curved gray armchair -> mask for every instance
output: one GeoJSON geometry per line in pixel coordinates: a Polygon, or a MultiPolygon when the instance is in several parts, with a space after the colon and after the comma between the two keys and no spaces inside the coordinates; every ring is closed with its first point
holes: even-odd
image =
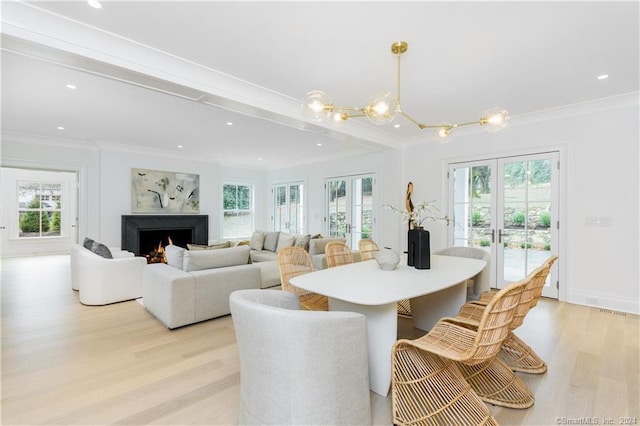
{"type": "Polygon", "coordinates": [[[230,295],[230,305],[236,336],[240,362],[240,400],[238,424],[310,425],[315,424],[348,425],[360,425],[371,424],[371,414],[368,369],[366,318],[359,313],[298,310],[299,302],[296,294],[277,290],[237,290],[230,295]]]}
{"type": "Polygon", "coordinates": [[[489,291],[491,288],[490,277],[490,256],[489,252],[480,248],[470,247],[459,247],[451,247],[432,252],[436,255],[443,255],[470,258],[484,260],[488,263],[483,270],[475,276],[467,280],[467,301],[472,300],[478,300],[483,292],[489,291]]]}

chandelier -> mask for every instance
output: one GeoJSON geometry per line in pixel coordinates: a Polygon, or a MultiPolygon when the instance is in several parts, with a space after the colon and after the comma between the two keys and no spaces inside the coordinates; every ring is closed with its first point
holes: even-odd
{"type": "Polygon", "coordinates": [[[371,96],[363,107],[336,106],[332,102],[331,98],[324,92],[317,90],[308,92],[303,99],[302,104],[303,114],[310,119],[316,121],[332,121],[336,123],[343,122],[350,118],[359,117],[367,117],[373,124],[382,125],[392,122],[399,113],[421,129],[436,129],[436,135],[438,143],[445,143],[449,140],[452,130],[459,127],[478,125],[489,131],[498,131],[505,127],[509,120],[509,114],[505,109],[495,108],[486,111],[479,120],[457,123],[424,124],[403,111],[400,101],[400,79],[401,55],[407,51],[409,45],[404,40],[391,44],[391,52],[397,56],[397,89],[395,97],[391,92],[381,92],[371,96]]]}

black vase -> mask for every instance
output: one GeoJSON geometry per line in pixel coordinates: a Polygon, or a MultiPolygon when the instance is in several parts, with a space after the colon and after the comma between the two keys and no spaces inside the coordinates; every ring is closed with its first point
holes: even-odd
{"type": "Polygon", "coordinates": [[[408,266],[413,266],[417,269],[430,269],[430,239],[429,232],[421,228],[416,228],[408,231],[408,251],[407,262],[408,266]]]}

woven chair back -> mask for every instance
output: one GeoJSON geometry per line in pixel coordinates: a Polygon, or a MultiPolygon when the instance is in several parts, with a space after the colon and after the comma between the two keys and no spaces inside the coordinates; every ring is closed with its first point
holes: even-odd
{"type": "Polygon", "coordinates": [[[294,292],[300,296],[308,293],[308,292],[292,285],[290,279],[306,273],[313,272],[313,265],[311,256],[307,251],[300,247],[293,246],[282,248],[278,253],[278,261],[280,273],[282,289],[284,291],[294,292]]]}
{"type": "Polygon", "coordinates": [[[332,241],[326,244],[325,251],[327,266],[330,268],[347,264],[353,263],[353,256],[351,251],[348,246],[344,242],[340,241],[332,241]]]}
{"type": "Polygon", "coordinates": [[[522,294],[525,288],[529,283],[531,277],[529,276],[514,283],[497,292],[486,307],[479,323],[475,339],[476,350],[472,360],[466,362],[470,364],[478,363],[495,357],[499,352],[504,341],[509,335],[511,325],[522,294]]]}
{"type": "Polygon", "coordinates": [[[362,239],[358,241],[358,248],[362,261],[374,259],[376,255],[379,251],[379,247],[376,242],[370,239],[362,239]]]}
{"type": "Polygon", "coordinates": [[[557,261],[558,257],[557,255],[552,255],[546,260],[544,264],[546,268],[543,273],[541,273],[539,281],[537,283],[536,293],[531,303],[531,308],[536,306],[542,294],[543,288],[545,284],[547,278],[554,263],[557,261]]]}

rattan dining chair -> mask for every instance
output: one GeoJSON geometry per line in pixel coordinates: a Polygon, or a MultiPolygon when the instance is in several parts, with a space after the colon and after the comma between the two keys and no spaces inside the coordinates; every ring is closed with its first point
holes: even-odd
{"type": "Polygon", "coordinates": [[[350,249],[345,242],[339,241],[330,241],[325,248],[325,254],[328,268],[340,266],[353,263],[353,255],[350,249]]]}
{"type": "Polygon", "coordinates": [[[379,247],[376,242],[370,239],[362,239],[358,241],[358,250],[360,254],[361,260],[362,261],[370,260],[375,259],[376,254],[380,251],[379,247]]]}
{"type": "Polygon", "coordinates": [[[279,266],[282,290],[292,292],[298,295],[300,302],[300,306],[304,309],[311,310],[328,311],[328,298],[322,295],[304,290],[294,286],[290,283],[290,279],[303,274],[313,272],[313,264],[311,256],[307,251],[300,247],[294,246],[282,248],[278,253],[278,262],[279,266]]]}
{"type": "Polygon", "coordinates": [[[498,392],[497,398],[488,398],[478,394],[478,390],[485,394],[487,389],[501,389],[519,398],[533,404],[533,395],[526,386],[497,356],[504,341],[508,335],[511,322],[523,291],[528,282],[528,277],[499,291],[488,304],[478,325],[454,318],[443,318],[424,336],[415,340],[401,339],[394,344],[392,362],[392,402],[393,420],[395,424],[497,424],[483,401],[503,406],[502,395],[498,392]]]}
{"type": "MultiPolygon", "coordinates": [[[[523,323],[527,313],[536,306],[542,294],[543,288],[551,268],[557,259],[558,255],[552,255],[541,265],[530,273],[531,280],[529,286],[523,293],[520,304],[511,326],[511,331],[500,352],[499,357],[514,371],[533,374],[541,374],[547,371],[547,365],[538,354],[515,334],[514,330],[523,323]]],[[[488,302],[495,292],[488,292],[483,294],[480,300],[463,305],[457,317],[478,322],[488,302]]]]}

